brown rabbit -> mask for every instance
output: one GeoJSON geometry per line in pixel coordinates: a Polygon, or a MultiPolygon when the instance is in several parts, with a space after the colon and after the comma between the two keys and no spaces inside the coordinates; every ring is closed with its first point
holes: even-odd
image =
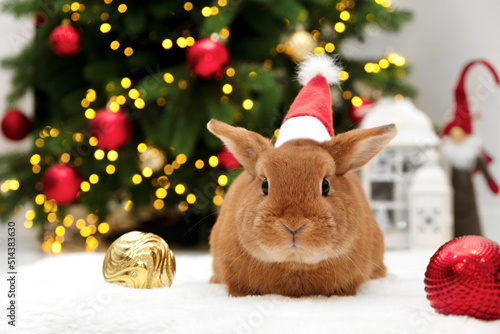
{"type": "Polygon", "coordinates": [[[383,262],[384,244],[382,232],[374,219],[358,178],[354,171],[360,168],[378,153],[396,134],[396,127],[392,125],[363,130],[354,130],[340,134],[322,143],[306,139],[291,140],[278,147],[273,147],[269,140],[254,132],[231,126],[212,119],[208,124],[208,129],[221,139],[245,169],[231,186],[227,193],[217,221],[211,233],[210,242],[214,273],[211,282],[227,284],[230,295],[239,296],[258,294],[280,294],[290,296],[319,295],[354,295],[359,285],[369,279],[385,276],[386,270],[383,262]]]}

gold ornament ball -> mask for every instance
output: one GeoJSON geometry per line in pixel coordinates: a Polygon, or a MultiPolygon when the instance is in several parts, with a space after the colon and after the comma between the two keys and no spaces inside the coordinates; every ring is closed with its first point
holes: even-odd
{"type": "Polygon", "coordinates": [[[176,270],[176,264],[174,254],[169,248],[168,244],[160,237],[154,234],[134,231],[123,235],[113,242],[106,253],[103,264],[103,273],[104,277],[107,282],[121,285],[132,288],[147,289],[161,287],[170,287],[174,278],[176,270]]]}
{"type": "Polygon", "coordinates": [[[318,44],[314,39],[311,34],[303,30],[299,30],[289,35],[283,44],[286,48],[286,54],[294,61],[299,62],[303,60],[306,56],[314,51],[318,44]]]}
{"type": "Polygon", "coordinates": [[[147,167],[150,168],[154,172],[155,172],[163,168],[166,162],[165,152],[154,146],[147,146],[145,151],[139,153],[139,167],[141,170],[147,167]]]}

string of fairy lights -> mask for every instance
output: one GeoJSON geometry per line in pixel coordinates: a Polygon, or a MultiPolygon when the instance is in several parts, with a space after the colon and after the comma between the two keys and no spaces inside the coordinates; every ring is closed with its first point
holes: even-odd
{"type": "MultiPolygon", "coordinates": [[[[169,177],[188,163],[188,157],[182,153],[177,154],[172,162],[168,162],[165,153],[157,147],[146,142],[137,145],[138,165],[139,171],[132,176],[130,181],[134,186],[149,181],[154,188],[153,208],[158,211],[163,209],[170,191],[184,198],[176,205],[181,212],[187,211],[198,199],[185,183],[171,184],[169,177]]],[[[45,233],[42,248],[47,253],[60,253],[68,228],[76,227],[85,241],[86,251],[94,251],[100,246],[95,234],[107,234],[110,230],[110,225],[92,212],[82,219],[69,214],[59,219],[57,215],[58,207],[56,202],[47,198],[43,193],[42,185],[39,181],[34,187],[40,192],[35,198],[35,204],[41,207],[49,222],[58,225],[51,231],[45,233]]],[[[135,88],[130,78],[124,77],[118,82],[109,82],[106,86],[107,93],[111,94],[119,85],[125,92],[119,95],[113,95],[108,98],[107,108],[116,113],[126,104],[131,104],[139,110],[146,107],[145,90],[135,88]]],[[[303,34],[299,38],[306,37],[306,41],[314,53],[318,55],[335,52],[336,46],[332,41],[322,41],[322,32],[318,30],[302,31],[298,28],[297,33],[303,34]]],[[[41,163],[49,164],[58,160],[63,163],[72,162],[76,167],[84,162],[80,156],[73,157],[67,152],[62,154],[56,159],[50,155],[44,156],[36,153],[31,156],[30,161],[34,175],[42,171],[41,163]]],[[[364,71],[376,74],[388,68],[391,64],[401,68],[405,63],[405,57],[392,53],[376,62],[369,62],[364,65],[364,71]]],[[[339,12],[339,21],[332,24],[334,31],[340,35],[349,29],[348,23],[352,15],[350,11],[355,5],[355,1],[349,0],[337,3],[336,8],[339,12]]],[[[119,152],[115,150],[106,151],[96,148],[92,157],[100,161],[107,161],[105,173],[112,176],[117,170],[116,162],[119,157],[119,152]]],[[[177,47],[182,49],[192,46],[196,41],[186,29],[176,40],[166,38],[161,40],[161,47],[166,50],[177,47]]],[[[84,117],[92,121],[96,116],[96,112],[91,106],[98,98],[96,90],[89,88],[81,101],[84,117]]],[[[34,147],[43,148],[47,140],[58,137],[62,131],[52,126],[47,126],[38,133],[34,147]]],[[[62,5],[62,11],[70,16],[71,21],[80,21],[82,11],[88,10],[84,3],[74,2],[62,5]]],[[[218,185],[212,198],[214,204],[220,207],[229,179],[223,172],[217,179],[218,185]]],[[[98,173],[91,173],[88,179],[82,181],[80,186],[81,192],[88,192],[106,176],[98,173]]],[[[122,52],[125,57],[130,57],[135,53],[133,47],[114,39],[109,46],[112,51],[122,52]]],[[[297,50],[289,39],[277,45],[272,52],[285,54],[292,57],[297,50]]],[[[205,161],[198,159],[194,161],[194,167],[199,170],[207,167],[216,168],[219,164],[218,156],[212,155],[205,161]]],[[[218,0],[217,6],[203,7],[200,13],[205,17],[219,15],[219,7],[226,7],[228,0],[218,0]]],[[[83,133],[78,132],[71,135],[73,143],[87,143],[93,148],[99,145],[96,137],[86,138],[83,133]]],[[[187,88],[188,82],[182,79],[177,80],[172,73],[165,72],[162,79],[168,84],[175,84],[182,90],[187,88]]],[[[105,11],[99,15],[102,22],[99,27],[101,34],[107,34],[114,28],[108,21],[111,15],[105,11]]],[[[363,105],[363,99],[349,91],[344,91],[341,96],[355,107],[363,105]]],[[[3,182],[0,186],[0,192],[17,191],[20,186],[19,181],[12,179],[3,182]]],[[[222,84],[221,103],[228,103],[233,87],[230,82],[222,84]]],[[[230,27],[224,27],[218,32],[211,35],[213,40],[227,40],[230,35],[230,27]]],[[[24,226],[30,229],[36,216],[35,210],[26,211],[24,226]]],[[[161,87],[156,103],[160,107],[165,105],[166,87],[161,87]]],[[[373,0],[390,12],[392,4],[390,0],[373,0]]],[[[240,104],[244,110],[251,110],[255,103],[250,99],[246,99],[240,104]]],[[[233,78],[237,71],[232,67],[228,67],[225,71],[226,78],[233,78]]],[[[124,211],[131,211],[134,205],[130,199],[123,204],[124,211]]],[[[349,72],[340,71],[339,80],[345,81],[349,79],[349,72]]],[[[191,2],[185,2],[183,8],[186,11],[196,10],[191,2]]],[[[120,14],[127,12],[128,8],[126,4],[120,4],[117,9],[120,14]]],[[[266,60],[262,66],[268,70],[272,68],[272,60],[266,60]]],[[[365,16],[368,23],[375,20],[375,15],[370,13],[365,16]]],[[[234,120],[242,119],[242,113],[238,111],[233,114],[234,120]]],[[[407,74],[402,69],[395,72],[397,76],[403,77],[407,74]]],[[[257,72],[251,72],[248,77],[257,78],[257,72]]],[[[325,18],[320,18],[319,25],[327,23],[325,18]]],[[[114,0],[104,0],[104,4],[111,4],[114,0]]],[[[375,97],[382,92],[375,91],[371,94],[375,97]]],[[[397,94],[396,100],[404,98],[401,94],[397,94]]]]}

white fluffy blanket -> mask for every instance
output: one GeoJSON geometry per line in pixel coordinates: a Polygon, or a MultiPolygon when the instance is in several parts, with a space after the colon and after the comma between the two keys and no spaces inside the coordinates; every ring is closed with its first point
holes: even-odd
{"type": "Polygon", "coordinates": [[[101,268],[104,254],[79,253],[47,257],[19,270],[17,327],[8,326],[6,315],[7,295],[6,276],[1,277],[2,314],[0,325],[0,333],[139,333],[143,334],[158,333],[328,333],[453,333],[500,333],[500,320],[488,322],[466,317],[440,315],[434,312],[425,297],[423,280],[425,270],[432,252],[388,251],[385,256],[389,274],[387,278],[368,282],[361,287],[356,297],[317,297],[291,298],[275,295],[233,298],[228,295],[223,285],[213,285],[208,283],[211,273],[211,257],[207,254],[177,253],[177,274],[171,288],[136,290],[106,283],[103,279],[101,268]]]}

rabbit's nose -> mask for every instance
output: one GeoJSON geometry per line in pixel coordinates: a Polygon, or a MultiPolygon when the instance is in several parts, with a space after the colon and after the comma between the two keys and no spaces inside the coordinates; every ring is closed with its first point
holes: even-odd
{"type": "Polygon", "coordinates": [[[294,230],[293,230],[286,225],[284,223],[283,225],[286,231],[292,235],[294,237],[302,231],[304,227],[304,225],[303,225],[299,227],[294,230]]]}

